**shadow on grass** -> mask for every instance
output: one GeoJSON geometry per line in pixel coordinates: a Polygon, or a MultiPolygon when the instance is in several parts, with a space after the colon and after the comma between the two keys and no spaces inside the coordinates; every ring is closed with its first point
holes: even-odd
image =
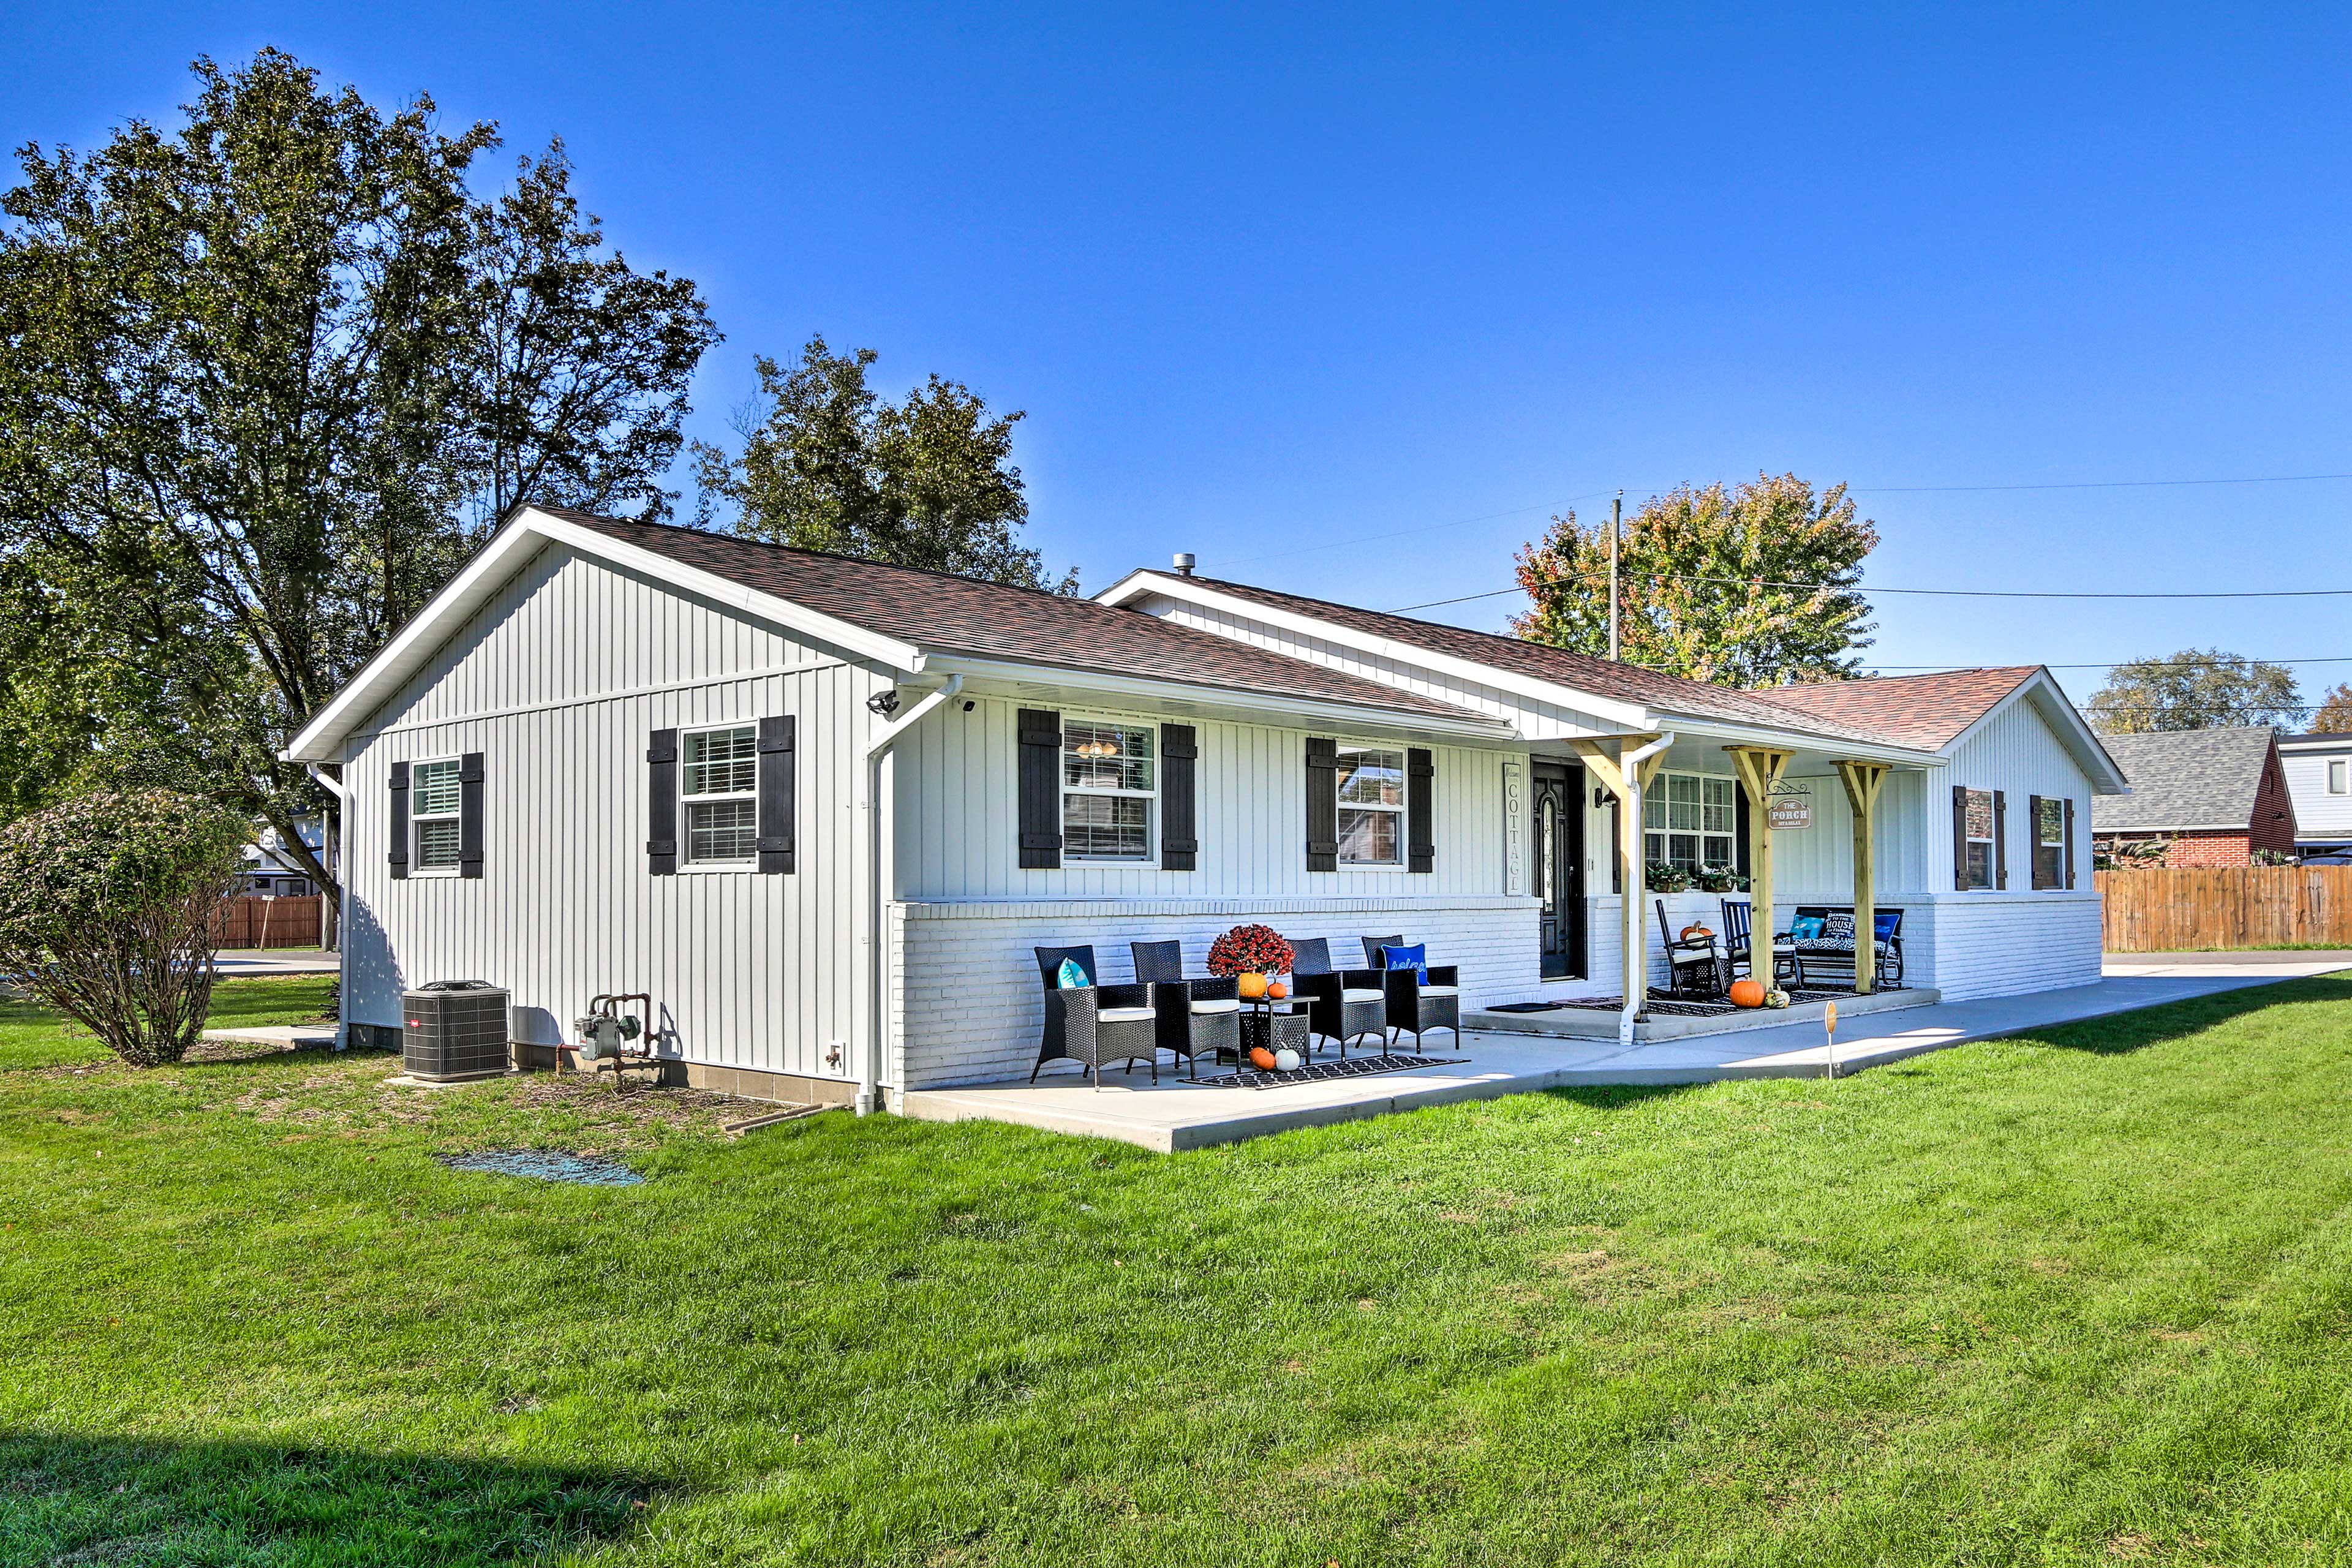
{"type": "Polygon", "coordinates": [[[2020,1036],[2057,1047],[2105,1055],[2127,1053],[2203,1032],[2222,1024],[2273,1007],[2300,1003],[2352,1001],[2352,977],[2326,975],[2250,986],[2156,1004],[2126,1013],[2028,1031],[2020,1036]]]}
{"type": "Polygon", "coordinates": [[[1706,1084],[1684,1082],[1661,1084],[1630,1084],[1553,1087],[1541,1091],[1546,1097],[1599,1110],[1622,1110],[1653,1100],[1679,1096],[1706,1084]]]}
{"type": "Polygon", "coordinates": [[[170,1443],[16,1431],[0,1435],[0,1566],[39,1563],[347,1565],[499,1563],[622,1535],[630,1529],[659,1479],[591,1468],[408,1455],[292,1449],[243,1443],[170,1443]]]}

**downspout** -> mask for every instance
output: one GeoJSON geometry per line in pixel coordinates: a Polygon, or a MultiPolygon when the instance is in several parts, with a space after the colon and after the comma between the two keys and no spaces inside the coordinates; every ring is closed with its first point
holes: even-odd
{"type": "Polygon", "coordinates": [[[916,703],[907,713],[887,724],[867,746],[865,762],[863,816],[866,832],[869,893],[866,937],[868,949],[867,977],[869,1032],[861,1058],[856,1114],[862,1118],[883,1107],[882,1058],[886,1046],[884,910],[887,897],[882,873],[882,843],[885,826],[880,819],[880,773],[882,761],[900,737],[934,709],[961,693],[965,679],[957,673],[916,703]]]}
{"type": "Polygon", "coordinates": [[[1623,928],[1621,938],[1623,943],[1623,994],[1617,1038],[1622,1048],[1633,1046],[1635,1023],[1647,999],[1645,859],[1633,850],[1643,843],[1642,763],[1671,747],[1675,735],[1666,731],[1636,750],[1620,755],[1619,765],[1623,778],[1625,822],[1621,833],[1626,862],[1623,928]]]}
{"type": "Polygon", "coordinates": [[[318,763],[305,763],[307,774],[337,801],[337,836],[334,850],[334,866],[337,886],[335,921],[336,950],[338,954],[337,997],[339,1017],[335,1048],[340,1051],[349,1048],[348,1023],[341,1016],[350,1005],[351,990],[345,972],[349,953],[348,881],[350,861],[348,839],[352,827],[350,792],[340,780],[328,778],[318,763]]]}

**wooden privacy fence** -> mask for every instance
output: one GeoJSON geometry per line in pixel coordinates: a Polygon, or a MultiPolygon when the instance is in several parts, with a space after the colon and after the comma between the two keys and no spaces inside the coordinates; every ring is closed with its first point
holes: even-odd
{"type": "Polygon", "coordinates": [[[281,896],[269,900],[257,897],[240,897],[229,902],[215,942],[219,948],[240,949],[319,946],[321,939],[321,896],[281,896]]]}
{"type": "Polygon", "coordinates": [[[2094,881],[2103,899],[2103,939],[2107,952],[2135,952],[2312,944],[2352,948],[2352,867],[2249,867],[2228,868],[2147,868],[2097,872],[2094,881]]]}

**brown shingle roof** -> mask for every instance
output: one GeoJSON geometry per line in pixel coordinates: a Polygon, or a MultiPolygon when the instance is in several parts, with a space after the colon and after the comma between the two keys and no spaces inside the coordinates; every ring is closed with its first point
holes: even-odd
{"type": "Polygon", "coordinates": [[[793,548],[683,527],[617,520],[541,505],[540,511],[745,586],[928,650],[958,653],[1357,705],[1453,720],[1487,720],[1487,715],[1178,624],[1141,611],[1034,590],[793,548]]]}
{"type": "Polygon", "coordinates": [[[1186,579],[1224,595],[1321,619],[1407,645],[1445,654],[1590,694],[1697,718],[1751,723],[1883,744],[1910,745],[1865,727],[1781,703],[1782,687],[1767,693],[1711,684],[1510,637],[1331,603],[1248,584],[1196,576],[1186,579]]]}
{"type": "Polygon", "coordinates": [[[1924,750],[1941,750],[2035,673],[2040,666],[1971,668],[1902,677],[1881,677],[1775,688],[1771,695],[1776,702],[1831,721],[1884,735],[1891,742],[1924,750]]]}

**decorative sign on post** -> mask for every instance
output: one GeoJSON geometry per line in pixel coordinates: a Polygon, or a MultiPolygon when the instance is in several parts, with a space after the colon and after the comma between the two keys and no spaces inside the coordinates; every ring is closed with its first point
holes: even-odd
{"type": "Polygon", "coordinates": [[[1772,784],[1768,805],[1768,825],[1776,832],[1810,829],[1812,818],[1811,784],[1802,781],[1781,780],[1772,784]]]}
{"type": "Polygon", "coordinates": [[[1827,1076],[1833,1080],[1837,1076],[1834,1045],[1834,1034],[1837,1023],[1837,1009],[1835,1001],[1832,998],[1825,1005],[1824,1021],[1827,1047],[1827,1076]]]}

